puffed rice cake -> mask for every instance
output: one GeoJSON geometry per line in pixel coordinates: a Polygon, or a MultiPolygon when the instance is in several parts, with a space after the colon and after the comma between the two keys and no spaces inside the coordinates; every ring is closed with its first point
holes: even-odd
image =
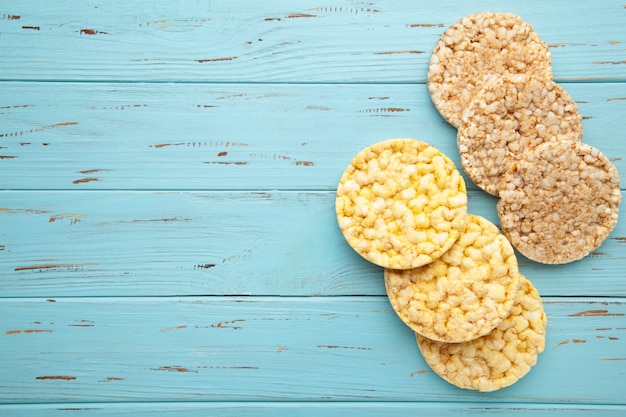
{"type": "Polygon", "coordinates": [[[545,338],[547,319],[539,293],[529,280],[521,276],[522,284],[517,294],[509,315],[490,333],[477,339],[462,343],[445,343],[434,341],[416,334],[417,343],[424,358],[434,372],[450,383],[461,388],[482,391],[494,391],[512,385],[527,374],[536,363],[539,355],[545,348],[545,338]]]}
{"type": "Polygon", "coordinates": [[[335,206],[338,224],[345,238],[354,250],[372,263],[387,268],[405,269],[418,267],[431,262],[448,250],[464,230],[467,219],[467,196],[464,180],[452,161],[437,149],[424,142],[411,139],[391,139],[371,145],[357,154],[342,175],[337,189],[335,206]]]}
{"type": "Polygon", "coordinates": [[[520,284],[520,277],[517,260],[511,245],[494,224],[480,216],[468,214],[468,221],[464,232],[451,248],[438,259],[422,267],[403,271],[388,269],[384,271],[386,290],[390,303],[397,314],[411,329],[425,337],[442,342],[455,343],[467,341],[480,337],[490,332],[508,315],[520,284]]]}
{"type": "Polygon", "coordinates": [[[526,153],[504,176],[497,208],[503,232],[518,251],[528,258],[544,264],[559,264],[571,262],[582,258],[601,245],[616,225],[621,197],[619,173],[616,168],[602,152],[588,144],[568,141],[544,142],[526,153]]]}
{"type": "Polygon", "coordinates": [[[489,194],[497,196],[502,178],[514,161],[519,160],[527,150],[549,140],[571,140],[581,142],[583,129],[582,117],[574,100],[565,90],[550,79],[532,77],[526,74],[510,74],[495,79],[483,87],[472,99],[463,113],[457,136],[457,141],[462,167],[470,179],[478,186],[489,194]]]}
{"type": "Polygon", "coordinates": [[[492,78],[507,73],[525,73],[548,79],[552,78],[551,54],[547,46],[529,24],[523,21],[520,17],[510,13],[486,12],[478,12],[464,17],[445,30],[436,45],[431,56],[428,69],[427,82],[428,91],[435,107],[444,118],[457,129],[460,125],[462,113],[476,93],[492,78]]]}

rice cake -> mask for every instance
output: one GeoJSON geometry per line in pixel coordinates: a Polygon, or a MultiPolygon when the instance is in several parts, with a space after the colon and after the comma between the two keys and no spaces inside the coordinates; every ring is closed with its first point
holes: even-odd
{"type": "Polygon", "coordinates": [[[534,77],[524,74],[510,74],[493,80],[480,90],[470,102],[463,114],[457,137],[457,141],[463,169],[474,183],[489,194],[497,196],[501,179],[513,162],[520,159],[525,151],[549,140],[569,140],[581,142],[583,129],[581,115],[575,102],[569,94],[552,80],[534,77]]]}
{"type": "Polygon", "coordinates": [[[517,250],[530,259],[547,264],[561,264],[571,262],[582,258],[601,245],[616,225],[618,218],[618,208],[621,201],[620,180],[618,171],[605,155],[591,145],[576,142],[558,141],[544,143],[526,152],[523,159],[519,161],[505,174],[497,208],[503,231],[517,250]]]}
{"type": "Polygon", "coordinates": [[[493,223],[480,216],[469,214],[466,229],[452,247],[438,259],[423,267],[402,271],[386,269],[384,273],[387,294],[391,304],[397,314],[411,329],[425,337],[442,342],[455,343],[472,340],[490,332],[508,315],[520,283],[518,265],[512,246],[493,223]]]}
{"type": "Polygon", "coordinates": [[[431,262],[450,248],[465,228],[467,209],[467,196],[464,180],[452,161],[440,151],[424,142],[411,139],[391,139],[371,145],[357,154],[342,175],[337,190],[335,206],[338,224],[344,236],[352,248],[369,261],[385,268],[406,269],[418,267],[431,262]]]}
{"type": "Polygon", "coordinates": [[[438,41],[431,56],[428,69],[427,82],[428,91],[435,107],[444,118],[457,129],[460,125],[462,113],[476,93],[493,77],[509,73],[524,73],[547,79],[552,79],[552,70],[551,55],[548,47],[530,25],[514,14],[493,12],[480,12],[464,17],[446,29],[438,41]]]}
{"type": "Polygon", "coordinates": [[[521,276],[522,284],[517,294],[509,316],[502,321],[491,333],[471,341],[453,344],[434,341],[416,334],[417,342],[422,355],[433,371],[450,383],[461,388],[482,391],[494,391],[512,385],[527,374],[536,363],[539,355],[545,348],[545,338],[547,319],[539,293],[529,280],[521,276]]]}

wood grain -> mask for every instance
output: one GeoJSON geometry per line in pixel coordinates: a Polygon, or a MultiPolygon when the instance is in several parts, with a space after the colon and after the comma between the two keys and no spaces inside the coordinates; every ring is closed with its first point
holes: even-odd
{"type": "MultiPolygon", "coordinates": [[[[357,152],[378,141],[396,137],[412,137],[438,147],[460,167],[455,130],[436,113],[424,84],[295,85],[251,84],[204,85],[168,84],[1,83],[0,87],[6,95],[0,99],[0,155],[7,157],[0,160],[0,189],[56,189],[79,190],[89,189],[212,190],[334,190],[343,171],[357,152]]],[[[577,102],[583,118],[584,142],[595,146],[612,159],[620,172],[626,171],[623,141],[619,140],[626,129],[626,99],[626,83],[563,83],[563,87],[577,102]]],[[[472,182],[466,179],[468,188],[476,189],[472,182]]]]}
{"type": "Polygon", "coordinates": [[[2,405],[0,412],[12,417],[30,416],[53,417],[76,414],[89,417],[118,416],[145,417],[149,416],[170,417],[184,417],[204,415],[232,417],[233,415],[245,417],[261,417],[283,415],[295,416],[324,417],[336,413],[344,415],[402,417],[408,415],[450,415],[481,416],[486,415],[556,417],[578,417],[582,416],[623,417],[625,410],[623,406],[615,405],[523,404],[506,404],[465,402],[381,402],[368,400],[363,402],[353,401],[329,402],[268,401],[258,402],[207,402],[195,401],[191,402],[155,403],[144,402],[130,403],[77,403],[18,405],[2,405]]]}
{"type": "Polygon", "coordinates": [[[395,314],[385,297],[263,297],[93,298],[22,299],[0,299],[0,370],[0,401],[7,403],[177,401],[409,401],[479,402],[483,407],[488,404],[517,402],[623,405],[624,392],[616,383],[626,371],[626,330],[624,323],[626,300],[622,298],[606,299],[544,298],[549,321],[546,347],[532,371],[516,384],[504,390],[483,394],[454,387],[433,373],[422,359],[412,333],[395,314]],[[556,378],[559,384],[541,383],[556,378]],[[48,332],[29,332],[24,330],[52,330],[48,332]]]}
{"type": "MultiPolygon", "coordinates": [[[[369,263],[350,248],[337,226],[334,208],[334,192],[249,191],[195,192],[12,191],[0,193],[0,199],[9,205],[0,210],[0,276],[0,294],[11,297],[23,297],[185,295],[298,295],[302,296],[383,295],[382,269],[369,263]]],[[[530,261],[518,254],[521,271],[534,282],[543,296],[626,296],[626,281],[622,265],[625,260],[626,228],[621,220],[602,246],[581,261],[563,265],[543,265],[530,261]]],[[[499,225],[495,207],[496,199],[475,190],[469,194],[470,212],[484,216],[499,225]]]]}
{"type": "MultiPolygon", "coordinates": [[[[584,119],[584,141],[602,150],[625,175],[626,88],[625,5],[617,1],[587,2],[556,1],[499,2],[372,0],[239,2],[187,0],[168,2],[62,0],[53,2],[17,0],[0,5],[0,254],[0,416],[91,416],[320,415],[625,416],[626,402],[622,381],[626,371],[626,274],[623,267],[626,232],[623,220],[600,248],[581,261],[559,266],[538,265],[519,256],[520,268],[541,292],[549,318],[547,347],[530,374],[513,386],[487,395],[455,388],[436,376],[421,358],[413,337],[391,309],[384,291],[381,269],[364,261],[346,244],[337,227],[333,208],[335,187],[344,168],[359,150],[377,141],[394,137],[413,137],[438,147],[460,167],[455,130],[436,113],[424,85],[431,50],[445,29],[466,14],[484,10],[512,11],[530,23],[550,48],[555,79],[574,97],[584,119]]],[[[468,182],[471,211],[497,222],[495,200],[468,182]]]]}
{"type": "Polygon", "coordinates": [[[624,10],[622,1],[606,0],[600,5],[590,2],[552,1],[548,3],[538,0],[505,4],[492,0],[477,4],[456,0],[435,8],[428,2],[335,0],[329,3],[307,0],[296,3],[284,0],[263,4],[250,0],[235,2],[201,2],[193,0],[142,7],[141,3],[119,0],[90,3],[74,0],[60,2],[38,2],[36,8],[27,0],[18,0],[3,8],[0,23],[3,45],[16,45],[0,57],[1,79],[40,80],[189,81],[230,82],[424,82],[430,53],[437,40],[446,28],[466,14],[484,10],[510,11],[518,14],[531,24],[552,50],[555,76],[560,81],[597,79],[626,81],[623,22],[624,10]]]}

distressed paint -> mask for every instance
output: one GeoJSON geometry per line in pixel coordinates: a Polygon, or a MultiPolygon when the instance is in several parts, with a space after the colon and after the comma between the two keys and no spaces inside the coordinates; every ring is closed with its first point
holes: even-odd
{"type": "Polygon", "coordinates": [[[543,297],[549,324],[545,349],[529,374],[513,386],[493,393],[479,393],[459,389],[445,382],[432,372],[419,353],[413,334],[397,316],[385,296],[365,297],[266,297],[191,297],[63,298],[52,304],[43,299],[0,299],[0,369],[19,369],[20,373],[0,372],[0,401],[9,402],[16,391],[28,397],[30,402],[191,401],[204,398],[211,401],[429,401],[479,402],[484,406],[518,402],[535,403],[622,404],[623,390],[614,383],[626,372],[624,328],[626,298],[614,298],[610,301],[586,301],[579,298],[543,297]],[[54,332],[6,334],[16,329],[33,328],[32,318],[42,320],[41,326],[54,332]],[[601,307],[608,312],[603,315],[577,315],[579,311],[596,310],[601,307]],[[579,384],[578,375],[585,375],[585,384],[579,384]],[[544,384],[546,380],[558,380],[559,384],[544,384]],[[597,338],[596,335],[611,336],[614,340],[597,338]]]}
{"type": "MultiPolygon", "coordinates": [[[[521,270],[541,292],[549,318],[547,347],[533,371],[512,387],[488,395],[457,389],[436,376],[421,358],[412,335],[392,311],[385,296],[381,269],[366,263],[347,246],[337,228],[333,207],[335,186],[342,171],[357,151],[376,141],[393,137],[415,137],[437,146],[459,164],[455,132],[434,110],[424,83],[431,49],[446,27],[466,14],[485,9],[502,10],[502,2],[448,2],[444,5],[399,0],[363,2],[339,0],[324,4],[315,1],[231,2],[185,0],[144,5],[132,0],[47,2],[15,0],[0,11],[0,309],[0,416],[81,414],[92,416],[311,415],[624,416],[626,404],[622,381],[626,371],[626,274],[623,267],[626,230],[622,220],[606,242],[582,261],[560,266],[539,265],[519,257],[521,270]]],[[[626,88],[623,21],[626,5],[616,2],[531,1],[505,5],[528,21],[550,47],[555,78],[576,100],[584,120],[584,141],[601,149],[625,174],[626,88]]],[[[495,201],[468,182],[471,211],[496,221],[495,201]]]]}
{"type": "MultiPolygon", "coordinates": [[[[124,84],[123,88],[111,83],[88,83],[90,94],[85,94],[85,83],[6,83],[0,105],[16,107],[0,116],[0,155],[13,157],[0,160],[0,189],[17,189],[112,190],[178,189],[199,190],[334,190],[342,171],[359,150],[381,140],[397,137],[411,137],[428,142],[446,154],[460,167],[455,129],[445,123],[432,106],[425,84],[343,84],[339,85],[281,84],[124,84]],[[48,112],[54,113],[55,120],[76,120],[73,124],[52,123],[48,112]]],[[[614,99],[626,96],[626,82],[607,83],[565,83],[561,84],[577,102],[584,119],[584,141],[602,150],[622,172],[626,171],[622,141],[616,140],[626,129],[626,101],[614,99]]],[[[468,189],[478,189],[466,177],[468,189]]]]}
{"type": "MultiPolygon", "coordinates": [[[[334,211],[334,192],[296,191],[145,192],[141,191],[87,191],[47,192],[11,191],[0,193],[0,200],[12,204],[0,212],[1,239],[0,292],[6,296],[25,297],[31,296],[52,297],[85,295],[114,296],[150,295],[213,295],[234,294],[259,295],[274,294],[308,296],[333,295],[385,295],[381,269],[366,262],[347,245],[337,226],[334,211]],[[25,233],[28,229],[39,233],[25,233]]],[[[625,254],[626,223],[620,219],[615,230],[597,251],[574,263],[562,265],[544,265],[530,261],[518,254],[519,270],[534,281],[541,294],[551,296],[626,296],[626,281],[622,265],[625,254]]],[[[494,199],[478,191],[469,191],[470,211],[498,223],[494,199]]],[[[601,314],[605,307],[583,309],[579,314],[601,314]]]]}
{"type": "MultiPolygon", "coordinates": [[[[167,2],[146,9],[128,1],[114,0],[94,4],[67,0],[61,8],[55,3],[18,0],[5,7],[5,16],[20,17],[0,19],[0,31],[7,45],[21,45],[8,50],[0,59],[3,79],[40,80],[63,79],[133,81],[176,81],[185,80],[209,82],[249,81],[260,82],[423,82],[431,50],[443,31],[462,16],[480,10],[502,10],[502,4],[495,0],[475,4],[456,0],[441,8],[424,1],[410,2],[405,0],[373,1],[365,4],[349,0],[336,0],[328,6],[313,0],[294,2],[282,0],[263,5],[253,1],[203,3],[190,0],[183,5],[167,2]]],[[[591,2],[577,3],[575,7],[566,0],[553,1],[548,5],[539,0],[507,4],[505,9],[523,16],[552,48],[555,77],[559,80],[583,80],[593,77],[624,81],[626,72],[623,51],[623,4],[615,0],[603,1],[601,7],[591,2]]]]}
{"type": "Polygon", "coordinates": [[[363,417],[377,417],[383,415],[391,417],[404,417],[408,415],[447,416],[511,416],[520,417],[524,416],[547,417],[586,417],[590,415],[604,417],[623,417],[625,409],[621,406],[609,405],[593,405],[545,404],[482,404],[471,402],[406,402],[348,401],[331,403],[325,402],[242,402],[238,403],[228,402],[211,402],[195,401],[191,402],[157,403],[88,403],[9,405],[3,407],[7,415],[18,417],[35,415],[44,417],[68,415],[68,411],[80,412],[81,416],[97,417],[116,416],[148,417],[153,416],[174,416],[187,417],[207,415],[229,417],[235,415],[245,417],[259,417],[305,415],[311,417],[326,417],[331,414],[352,415],[363,417]]]}

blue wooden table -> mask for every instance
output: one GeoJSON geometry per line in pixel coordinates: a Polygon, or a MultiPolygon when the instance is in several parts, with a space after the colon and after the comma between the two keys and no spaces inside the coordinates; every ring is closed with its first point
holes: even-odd
{"type": "MultiPolygon", "coordinates": [[[[626,416],[626,223],[622,220],[601,247],[580,261],[558,266],[539,265],[518,255],[521,271],[534,283],[542,297],[549,320],[546,348],[529,374],[511,387],[487,394],[455,388],[432,372],[420,354],[411,331],[396,317],[386,297],[381,269],[366,262],[346,244],[334,218],[334,193],[341,173],[359,149],[388,138],[411,137],[435,145],[460,167],[455,130],[440,117],[429,99],[425,81],[429,55],[443,30],[466,14],[484,10],[514,12],[530,23],[551,49],[554,78],[575,99],[584,118],[584,142],[600,148],[626,176],[626,7],[622,1],[435,2],[421,1],[198,1],[76,0],[52,1],[0,1],[0,416],[140,416],[439,415],[626,416]]],[[[498,222],[494,199],[467,181],[470,211],[498,222]]]]}

